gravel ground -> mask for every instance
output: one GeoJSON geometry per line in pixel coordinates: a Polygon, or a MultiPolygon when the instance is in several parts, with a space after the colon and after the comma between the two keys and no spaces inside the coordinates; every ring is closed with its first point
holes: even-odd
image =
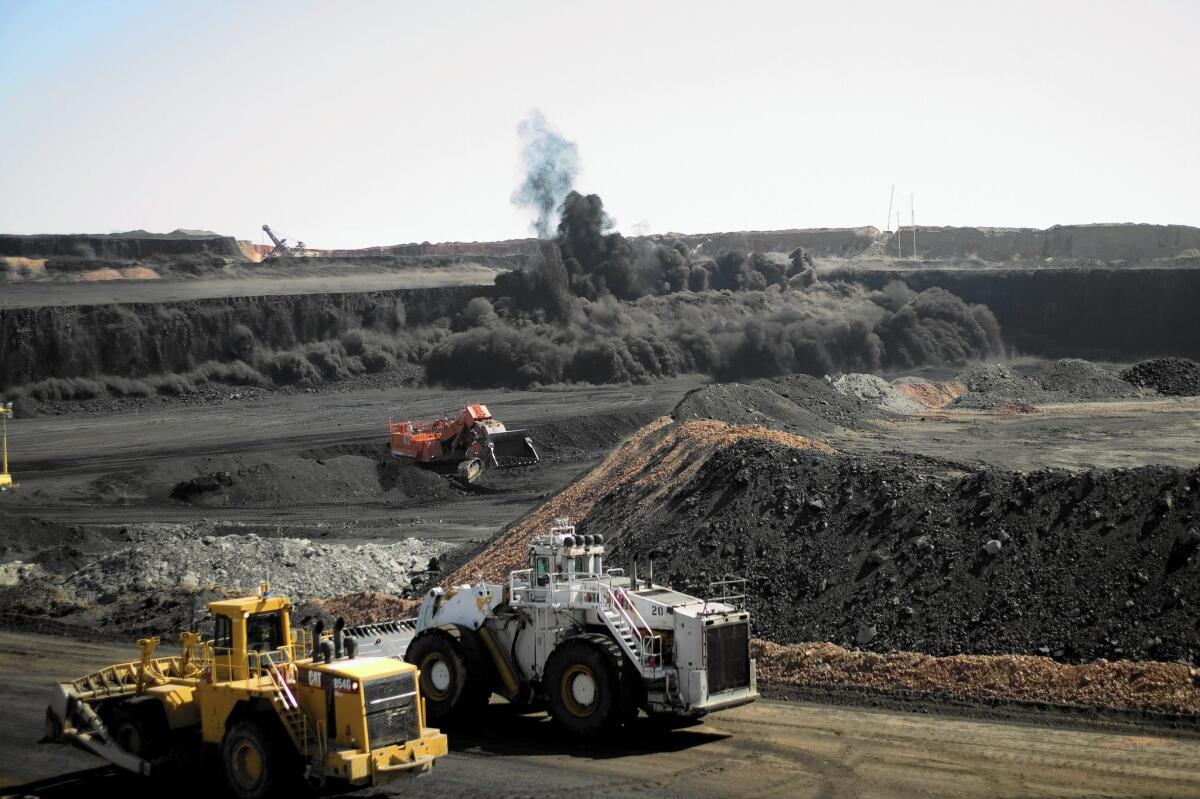
{"type": "Polygon", "coordinates": [[[199,525],[146,525],[129,528],[127,544],[66,577],[62,586],[82,602],[104,602],[120,596],[169,589],[199,590],[221,588],[251,593],[263,579],[270,579],[273,588],[296,600],[312,597],[331,597],[353,592],[382,590],[398,593],[410,585],[413,575],[427,570],[430,559],[450,548],[446,543],[409,538],[387,545],[368,544],[353,546],[326,544],[303,538],[262,538],[256,535],[207,536],[199,525]]]}

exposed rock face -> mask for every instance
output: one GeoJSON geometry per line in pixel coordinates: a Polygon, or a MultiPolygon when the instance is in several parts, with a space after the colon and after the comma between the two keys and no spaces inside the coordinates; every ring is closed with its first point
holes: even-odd
{"type": "Polygon", "coordinates": [[[1071,357],[1122,362],[1171,354],[1200,360],[1200,315],[1195,311],[1195,298],[1200,297],[1200,267],[1085,268],[1075,267],[997,268],[975,267],[930,269],[904,268],[862,269],[851,266],[830,272],[826,278],[859,282],[878,290],[899,279],[915,292],[938,286],[971,303],[986,305],[994,314],[1014,354],[1058,358],[1071,357]]]}
{"type": "Polygon", "coordinates": [[[247,261],[247,256],[234,238],[209,232],[189,231],[177,231],[167,234],[153,234],[141,231],[117,234],[17,235],[0,235],[0,256],[52,258],[110,259],[114,260],[170,258],[185,256],[214,256],[247,261]]]}
{"type": "Polygon", "coordinates": [[[463,306],[473,297],[490,291],[490,287],[448,287],[344,294],[276,295],[168,303],[59,306],[0,310],[0,389],[50,378],[87,378],[103,375],[137,378],[160,373],[183,373],[207,362],[248,365],[280,383],[320,376],[321,367],[313,365],[306,345],[329,344],[318,358],[335,377],[347,357],[394,361],[410,343],[408,333],[463,306]]]}

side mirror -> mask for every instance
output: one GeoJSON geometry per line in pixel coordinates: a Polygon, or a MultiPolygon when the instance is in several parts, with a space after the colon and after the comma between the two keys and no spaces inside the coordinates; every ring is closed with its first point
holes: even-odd
{"type": "Polygon", "coordinates": [[[549,575],[545,574],[537,575],[537,586],[542,587],[547,586],[549,582],[549,575]]]}

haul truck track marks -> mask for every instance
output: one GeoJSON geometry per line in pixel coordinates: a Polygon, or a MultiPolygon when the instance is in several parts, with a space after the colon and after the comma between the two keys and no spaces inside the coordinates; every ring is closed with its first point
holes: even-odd
{"type": "Polygon", "coordinates": [[[713,584],[709,599],[691,596],[616,569],[605,569],[603,539],[579,533],[562,518],[547,534],[535,536],[529,548],[529,568],[511,572],[507,585],[478,582],[449,589],[435,588],[426,593],[415,619],[350,628],[346,632],[364,654],[398,656],[417,666],[432,723],[452,725],[480,709],[494,691],[520,706],[544,698],[552,717],[569,732],[585,737],[609,732],[637,717],[640,709],[661,722],[684,722],[715,711],[748,703],[757,698],[755,666],[749,652],[749,614],[744,608],[744,580],[730,579],[713,584]]]}
{"type": "Polygon", "coordinates": [[[291,628],[289,600],[271,595],[265,583],[257,596],[209,603],[216,627],[212,641],[187,631],[181,635],[182,649],[178,656],[156,656],[157,638],[142,639],[140,660],[117,664],[57,687],[47,712],[47,739],[75,744],[123,768],[145,775],[171,771],[207,755],[219,757],[229,791],[240,799],[258,799],[272,794],[301,776],[317,787],[332,778],[357,786],[382,784],[395,778],[428,773],[437,757],[447,754],[447,736],[427,726],[415,667],[391,658],[359,657],[353,640],[345,642],[340,623],[324,638],[320,625],[313,632],[291,628]]]}

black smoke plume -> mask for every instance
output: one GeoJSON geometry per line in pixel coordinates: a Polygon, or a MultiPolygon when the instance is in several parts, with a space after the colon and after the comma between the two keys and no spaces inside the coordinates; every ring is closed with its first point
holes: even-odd
{"type": "Polygon", "coordinates": [[[540,111],[535,110],[518,125],[517,131],[522,144],[521,154],[526,173],[524,180],[510,198],[515,205],[532,210],[535,215],[532,227],[540,239],[549,239],[553,231],[558,209],[571,189],[579,167],[578,149],[575,143],[567,140],[549,124],[540,111]]]}

